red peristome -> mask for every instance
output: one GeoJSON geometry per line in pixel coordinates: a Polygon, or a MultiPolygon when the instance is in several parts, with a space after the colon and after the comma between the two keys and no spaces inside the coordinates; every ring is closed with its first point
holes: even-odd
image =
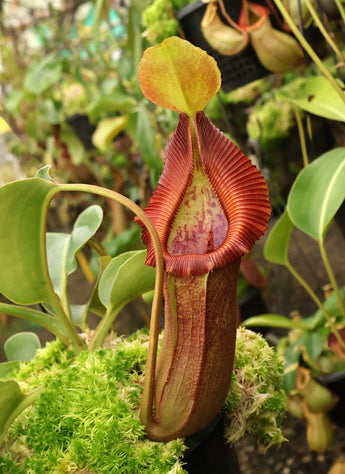
{"type": "MultiPolygon", "coordinates": [[[[267,186],[260,172],[238,148],[206,118],[202,112],[197,112],[194,121],[196,140],[194,152],[199,158],[203,170],[227,220],[226,234],[222,244],[202,254],[192,253],[173,255],[168,251],[168,239],[176,216],[188,188],[193,181],[193,169],[194,165],[192,133],[189,118],[181,113],[178,126],[166,149],[166,159],[164,169],[158,185],[145,211],[155,226],[160,239],[167,271],[180,276],[205,274],[216,268],[221,268],[249,252],[256,240],[264,234],[271,213],[267,186]]],[[[147,264],[154,266],[155,262],[152,243],[148,231],[143,227],[143,242],[147,245],[148,251],[147,264]]]]}
{"type": "Polygon", "coordinates": [[[259,29],[268,17],[270,12],[265,6],[250,2],[247,6],[243,4],[242,9],[239,16],[238,25],[244,30],[248,32],[259,29]],[[251,22],[249,16],[250,12],[255,14],[258,18],[253,22],[251,22]]]}

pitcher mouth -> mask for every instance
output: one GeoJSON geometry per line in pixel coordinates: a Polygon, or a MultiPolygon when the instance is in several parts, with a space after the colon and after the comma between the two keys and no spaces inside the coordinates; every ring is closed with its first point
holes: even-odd
{"type": "MultiPolygon", "coordinates": [[[[156,227],[162,246],[166,270],[179,276],[198,275],[207,273],[213,269],[223,267],[250,251],[256,240],[262,236],[266,230],[271,211],[267,186],[260,172],[242,152],[221,132],[207,119],[203,112],[198,112],[192,123],[186,114],[180,114],[179,124],[166,149],[166,160],[160,181],[145,211],[156,227]],[[180,227],[176,230],[176,224],[184,202],[188,201],[188,191],[193,190],[195,171],[195,155],[197,155],[204,174],[210,184],[211,193],[208,202],[213,206],[219,206],[213,214],[206,235],[200,234],[201,244],[193,246],[193,237],[190,232],[189,240],[183,249],[181,233],[187,229],[197,233],[198,227],[205,225],[200,219],[203,209],[193,212],[197,218],[195,222],[185,222],[186,229],[180,227]]],[[[148,247],[147,265],[155,266],[153,249],[148,232],[143,228],[143,241],[148,247]]],[[[199,205],[200,196],[195,195],[194,210],[199,205]]],[[[206,200],[201,200],[203,207],[206,200]]]]}

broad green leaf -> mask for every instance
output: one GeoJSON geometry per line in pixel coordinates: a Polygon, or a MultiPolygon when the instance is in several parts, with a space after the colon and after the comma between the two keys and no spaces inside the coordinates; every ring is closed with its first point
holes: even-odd
{"type": "Polygon", "coordinates": [[[85,148],[83,144],[69,125],[65,123],[61,124],[60,135],[61,141],[67,145],[68,151],[71,157],[73,164],[78,165],[82,164],[85,160],[86,154],[85,148]]]}
{"type": "Polygon", "coordinates": [[[47,249],[47,255],[49,272],[55,292],[61,297],[63,296],[67,282],[67,276],[75,271],[77,267],[75,256],[87,242],[97,231],[102,221],[103,215],[101,207],[97,205],[92,205],[83,211],[78,217],[73,227],[71,234],[61,233],[47,233],[46,239],[47,249]]]}
{"type": "Polygon", "coordinates": [[[17,382],[10,380],[8,381],[0,381],[0,438],[3,430],[6,425],[8,420],[11,416],[13,411],[17,408],[20,403],[25,397],[20,388],[17,382]]]}
{"type": "Polygon", "coordinates": [[[289,243],[293,226],[292,222],[291,222],[287,212],[284,212],[271,230],[268,236],[264,249],[264,257],[270,262],[279,264],[284,265],[288,265],[289,263],[288,253],[289,243]]]}
{"type": "Polygon", "coordinates": [[[4,345],[4,350],[6,357],[8,361],[27,361],[32,359],[36,354],[37,350],[41,347],[39,338],[35,333],[29,332],[21,332],[13,335],[7,339],[4,345]]]}
{"type": "Polygon", "coordinates": [[[44,387],[40,387],[25,395],[21,390],[19,384],[15,381],[10,380],[6,381],[0,381],[0,445],[1,445],[8,429],[16,417],[26,408],[36,400],[38,396],[42,393],[44,387]]]}
{"type": "Polygon", "coordinates": [[[13,182],[0,187],[0,260],[2,268],[0,275],[0,291],[9,299],[18,304],[27,305],[43,302],[48,303],[52,301],[53,292],[47,268],[45,248],[45,216],[51,199],[59,190],[59,186],[39,178],[31,178],[24,180],[13,182]]]}
{"type": "Polygon", "coordinates": [[[221,84],[221,76],[215,60],[208,55],[205,51],[178,37],[170,37],[157,46],[146,49],[139,65],[139,79],[142,90],[146,97],[156,104],[168,109],[185,113],[191,117],[198,111],[202,111],[212,97],[216,94],[221,84]]]}
{"type": "Polygon", "coordinates": [[[92,142],[95,147],[102,151],[106,151],[109,147],[114,139],[120,132],[126,128],[128,121],[128,115],[122,115],[122,116],[107,118],[104,119],[99,122],[95,131],[92,136],[92,142]]]}
{"type": "Polygon", "coordinates": [[[136,251],[128,251],[130,252],[125,252],[114,258],[109,262],[106,268],[103,272],[99,284],[99,298],[101,302],[104,306],[108,308],[111,304],[111,296],[114,284],[119,272],[122,265],[135,255],[136,251]]]}
{"type": "Polygon", "coordinates": [[[89,301],[88,306],[84,314],[84,321],[89,311],[90,311],[102,317],[105,313],[106,309],[102,303],[99,298],[99,283],[103,273],[108,264],[111,262],[111,258],[108,254],[107,256],[103,256],[99,257],[99,265],[98,278],[95,286],[94,287],[93,292],[89,301]]]}
{"type": "Polygon", "coordinates": [[[53,55],[50,55],[45,57],[40,61],[32,66],[30,68],[26,74],[24,80],[24,87],[27,91],[37,95],[43,93],[47,89],[54,84],[59,81],[62,75],[62,62],[53,55]]]}
{"type": "Polygon", "coordinates": [[[302,109],[315,115],[339,121],[345,121],[345,105],[340,99],[338,95],[328,80],[325,77],[321,76],[309,77],[305,78],[301,81],[296,81],[296,84],[300,86],[291,93],[290,87],[285,93],[280,91],[277,95],[278,99],[288,101],[294,103],[302,109]]]}
{"type": "Polygon", "coordinates": [[[155,146],[155,137],[154,132],[151,125],[149,116],[145,107],[142,103],[138,109],[137,115],[136,132],[139,145],[139,149],[141,153],[143,160],[148,166],[151,169],[161,171],[163,164],[161,159],[160,159],[155,146]]]}
{"type": "Polygon", "coordinates": [[[9,361],[11,362],[6,362],[0,363],[0,379],[4,379],[15,370],[19,367],[20,363],[20,361],[9,361]]]}
{"type": "Polygon", "coordinates": [[[55,293],[61,297],[64,293],[67,277],[65,259],[70,235],[65,233],[47,233],[46,238],[47,258],[49,273],[55,293]]]}
{"type": "MultiPolygon", "coordinates": [[[[306,353],[310,358],[311,359],[316,362],[320,355],[323,349],[324,338],[321,333],[316,332],[312,332],[308,334],[307,334],[303,341],[303,346],[301,346],[301,348],[303,347],[306,353]]],[[[303,349],[302,352],[304,352],[303,349]]]]}
{"type": "Polygon", "coordinates": [[[301,171],[297,177],[289,195],[287,206],[287,210],[291,220],[295,226],[319,242],[322,242],[325,234],[332,219],[344,200],[345,194],[345,148],[336,148],[326,153],[314,161],[301,171]]]}
{"type": "Polygon", "coordinates": [[[66,257],[66,267],[68,274],[75,270],[76,266],[75,257],[76,254],[92,236],[94,236],[96,232],[99,228],[102,222],[103,216],[103,212],[101,207],[97,205],[91,205],[80,214],[74,224],[70,239],[66,257]]]}
{"type": "Polygon", "coordinates": [[[146,256],[146,250],[140,251],[127,252],[113,259],[108,265],[102,275],[99,286],[99,296],[102,303],[108,310],[118,311],[126,304],[134,298],[153,289],[155,284],[155,269],[145,264],[146,256]]]}

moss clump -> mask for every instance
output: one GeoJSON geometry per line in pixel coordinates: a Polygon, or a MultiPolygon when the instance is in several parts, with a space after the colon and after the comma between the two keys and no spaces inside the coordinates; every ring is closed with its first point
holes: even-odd
{"type": "MultiPolygon", "coordinates": [[[[58,342],[49,343],[31,362],[23,363],[15,377],[23,390],[30,390],[41,384],[45,384],[45,390],[33,405],[23,412],[10,428],[6,441],[0,452],[0,472],[13,473],[54,473],[77,472],[130,474],[135,473],[183,473],[182,460],[185,444],[181,439],[164,443],[153,442],[146,438],[138,416],[148,345],[148,332],[143,330],[124,340],[117,338],[112,341],[111,347],[91,352],[85,351],[75,358],[58,342]]],[[[282,364],[262,337],[246,329],[239,329],[232,387],[224,408],[230,421],[226,436],[230,442],[238,440],[246,431],[258,437],[260,441],[267,445],[278,443],[283,439],[278,425],[285,410],[284,397],[281,387],[282,379],[282,364]]]]}
{"type": "Polygon", "coordinates": [[[143,25],[147,28],[145,32],[145,36],[151,44],[157,44],[161,42],[165,39],[171,36],[178,36],[180,31],[178,22],[174,16],[174,14],[185,6],[194,1],[194,0],[156,0],[143,11],[142,18],[143,25]]]}
{"type": "MultiPolygon", "coordinates": [[[[142,390],[143,371],[146,359],[148,335],[141,331],[131,338],[117,343],[115,350],[103,349],[92,352],[86,351],[58,371],[54,364],[46,368],[42,368],[42,354],[36,359],[22,368],[19,374],[21,379],[29,367],[37,374],[36,364],[43,369],[40,378],[45,381],[46,389],[34,405],[24,412],[11,427],[6,445],[7,451],[16,462],[11,468],[11,460],[4,453],[0,461],[0,466],[10,466],[3,472],[63,473],[68,472],[127,473],[142,472],[153,473],[184,472],[179,461],[185,448],[182,439],[166,443],[155,443],[145,439],[144,429],[139,420],[138,413],[142,390]],[[24,446],[30,450],[29,454],[21,458],[20,453],[24,451],[24,446]]],[[[35,386],[36,382],[32,376],[25,384],[35,386]]],[[[51,352],[53,347],[48,343],[46,351],[51,352]]]]}
{"type": "Polygon", "coordinates": [[[229,424],[226,430],[225,436],[230,443],[237,441],[245,434],[249,434],[257,438],[259,443],[266,449],[275,444],[280,444],[285,440],[280,427],[286,408],[286,396],[282,386],[283,378],[283,359],[279,358],[273,348],[270,347],[261,335],[241,327],[237,332],[236,350],[231,388],[225,404],[229,424]]]}
{"type": "Polygon", "coordinates": [[[259,141],[260,145],[262,151],[276,150],[282,142],[282,140],[288,137],[295,122],[293,108],[289,102],[281,102],[275,99],[269,94],[268,94],[255,104],[249,117],[247,125],[247,131],[250,138],[259,141]]]}

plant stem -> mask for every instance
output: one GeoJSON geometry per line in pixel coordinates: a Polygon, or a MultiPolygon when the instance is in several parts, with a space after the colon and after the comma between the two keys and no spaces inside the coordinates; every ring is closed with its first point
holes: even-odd
{"type": "MultiPolygon", "coordinates": [[[[343,317],[344,323],[345,321],[345,308],[344,301],[340,293],[338,285],[328,258],[323,239],[319,241],[319,246],[322,259],[327,273],[337,298],[339,306],[339,308],[343,317]]],[[[345,348],[345,343],[343,343],[343,347],[345,348]]]]}
{"type": "Polygon", "coordinates": [[[341,52],[336,44],[330,36],[328,32],[326,30],[313,6],[310,1],[311,0],[305,0],[309,11],[312,16],[315,23],[319,29],[321,33],[330,46],[331,47],[338,58],[338,59],[343,65],[344,61],[344,58],[341,52]]]}
{"type": "Polygon", "coordinates": [[[79,264],[85,277],[89,284],[93,284],[95,281],[95,277],[92,271],[88,261],[82,251],[79,251],[76,256],[79,264]]]}
{"type": "Polygon", "coordinates": [[[286,267],[294,277],[299,283],[307,292],[309,295],[320,309],[329,323],[330,317],[322,303],[310,286],[294,268],[288,261],[285,265],[286,267]]]}
{"type": "Polygon", "coordinates": [[[299,108],[295,105],[294,106],[294,110],[299,134],[301,149],[304,167],[306,167],[309,163],[308,155],[307,150],[305,136],[299,108]]]}
{"type": "Polygon", "coordinates": [[[24,319],[35,323],[47,329],[66,345],[68,345],[69,341],[66,335],[63,330],[61,323],[54,317],[40,311],[33,309],[5,303],[0,303],[0,311],[6,314],[24,319]]]}
{"type": "Polygon", "coordinates": [[[288,24],[291,30],[304,49],[321,71],[328,80],[345,105],[345,95],[343,91],[338,83],[324,65],[321,60],[317,55],[294,23],[291,17],[281,1],[282,0],[274,0],[279,10],[284,18],[288,24]]]}
{"type": "Polygon", "coordinates": [[[95,330],[95,331],[89,344],[89,350],[93,350],[97,349],[101,347],[116,317],[123,306],[119,308],[115,308],[111,307],[107,310],[102,319],[95,330]]]}
{"type": "Polygon", "coordinates": [[[345,13],[344,9],[340,0],[335,0],[335,2],[336,4],[342,19],[345,24],[345,13]]]}
{"type": "Polygon", "coordinates": [[[69,338],[73,347],[75,353],[78,354],[81,350],[86,349],[85,342],[81,339],[76,331],[73,326],[71,320],[65,312],[59,300],[54,293],[50,302],[50,303],[55,313],[57,318],[63,326],[65,332],[69,338]]]}
{"type": "MultiPolygon", "coordinates": [[[[143,210],[133,202],[124,196],[111,190],[94,185],[80,184],[62,184],[58,186],[63,191],[73,191],[86,192],[102,196],[116,201],[122,204],[139,217],[149,232],[152,239],[155,253],[156,269],[154,296],[151,313],[150,334],[145,380],[142,399],[142,419],[145,420],[153,417],[152,412],[154,389],[154,383],[158,343],[160,316],[160,312],[162,301],[163,277],[163,257],[159,239],[157,232],[154,226],[143,210]]],[[[90,345],[94,345],[95,341],[92,340],[90,345]]],[[[98,336],[97,338],[97,344],[99,344],[98,336]]]]}
{"type": "MultiPolygon", "coordinates": [[[[145,378],[142,397],[141,410],[141,419],[144,424],[153,419],[153,411],[154,387],[160,323],[160,314],[162,299],[164,267],[162,250],[157,232],[153,224],[142,209],[133,202],[124,196],[114,191],[94,185],[80,184],[62,184],[58,186],[63,191],[75,191],[91,193],[111,199],[122,204],[134,213],[142,222],[146,227],[150,234],[153,244],[155,254],[156,266],[156,271],[154,296],[151,313],[150,331],[150,335],[147,360],[145,372],[145,378]]],[[[91,341],[92,346],[95,341],[91,341]]]]}

